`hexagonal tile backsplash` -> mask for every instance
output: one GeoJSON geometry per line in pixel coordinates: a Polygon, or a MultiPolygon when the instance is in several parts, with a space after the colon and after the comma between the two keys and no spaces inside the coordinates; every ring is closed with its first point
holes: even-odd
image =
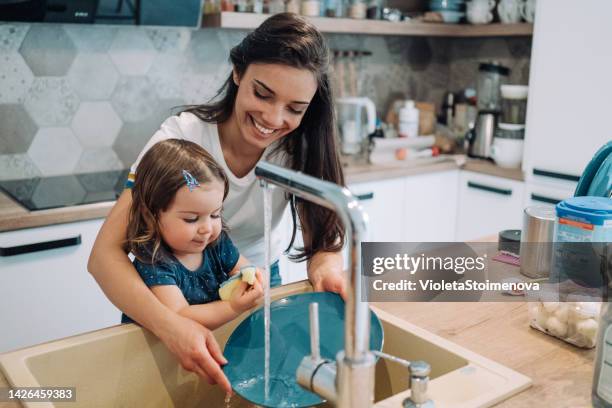
{"type": "MultiPolygon", "coordinates": [[[[65,174],[75,174],[126,168],[130,166],[148,139],[167,117],[180,110],[181,105],[202,103],[211,98],[232,69],[228,61],[229,50],[243,38],[246,32],[235,30],[193,30],[184,28],[84,25],[0,23],[0,180],[18,179],[65,174]]],[[[341,49],[355,47],[375,52],[359,64],[358,80],[360,91],[373,99],[380,113],[384,114],[391,94],[401,93],[406,96],[427,99],[438,104],[446,88],[455,90],[474,83],[479,60],[500,58],[513,68],[512,79],[517,83],[527,83],[531,39],[491,40],[473,39],[457,40],[343,35],[327,35],[331,47],[341,49]]]]}

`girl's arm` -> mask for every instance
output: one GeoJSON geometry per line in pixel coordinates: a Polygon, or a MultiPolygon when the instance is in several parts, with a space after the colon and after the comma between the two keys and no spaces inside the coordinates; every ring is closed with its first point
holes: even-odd
{"type": "Polygon", "coordinates": [[[189,305],[180,289],[174,285],[166,285],[152,286],[151,289],[157,298],[170,309],[175,311],[182,316],[189,318],[213,330],[235,318],[243,312],[256,305],[263,292],[260,282],[256,281],[254,285],[250,286],[243,281],[234,289],[231,300],[227,301],[221,300],[203,304],[193,305],[189,305]]]}
{"type": "Polygon", "coordinates": [[[88,262],[88,269],[112,303],[129,316],[150,330],[161,339],[171,352],[177,356],[184,369],[197,373],[203,378],[217,383],[227,392],[231,392],[231,387],[219,365],[226,362],[212,333],[204,327],[175,313],[160,302],[144,283],[132,264],[123,248],[123,243],[127,234],[126,230],[131,199],[131,190],[125,190],[120,197],[108,216],[97,237],[88,262]]]}

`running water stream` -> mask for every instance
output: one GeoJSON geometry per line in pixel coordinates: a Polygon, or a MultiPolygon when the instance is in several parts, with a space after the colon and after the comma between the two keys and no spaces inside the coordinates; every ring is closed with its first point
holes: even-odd
{"type": "Polygon", "coordinates": [[[270,271],[271,259],[271,210],[272,187],[265,182],[262,182],[263,192],[264,216],[264,243],[265,247],[264,270],[264,339],[265,355],[264,378],[265,400],[269,401],[270,381],[270,305],[270,283],[271,275],[270,271]]]}

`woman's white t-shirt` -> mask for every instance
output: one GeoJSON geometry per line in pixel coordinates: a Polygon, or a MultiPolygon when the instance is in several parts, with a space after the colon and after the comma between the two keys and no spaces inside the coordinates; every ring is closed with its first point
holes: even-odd
{"type": "MultiPolygon", "coordinates": [[[[147,143],[131,168],[130,180],[132,180],[137,171],[137,166],[145,152],[157,142],[168,139],[183,139],[191,141],[200,145],[212,155],[226,173],[229,183],[229,192],[223,206],[223,216],[229,228],[229,236],[242,254],[257,266],[264,267],[264,220],[263,191],[256,179],[253,168],[245,177],[237,178],[227,166],[221,147],[217,126],[203,121],[191,113],[184,112],[177,116],[173,116],[165,120],[159,129],[147,143]]],[[[285,246],[289,243],[281,243],[279,227],[287,202],[284,191],[275,187],[272,191],[272,232],[271,247],[272,261],[278,259],[281,251],[281,244],[285,246]]],[[[288,156],[283,152],[273,153],[276,143],[267,148],[262,156],[261,160],[282,166],[286,166],[288,156]]]]}

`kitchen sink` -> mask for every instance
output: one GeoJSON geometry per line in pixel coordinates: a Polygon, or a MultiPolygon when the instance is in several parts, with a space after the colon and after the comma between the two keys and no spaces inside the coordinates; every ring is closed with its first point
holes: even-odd
{"type": "MultiPolygon", "coordinates": [[[[13,386],[63,386],[76,387],[76,402],[36,403],[23,402],[24,407],[134,407],[138,406],[157,407],[248,407],[252,405],[234,395],[229,404],[225,404],[225,395],[218,387],[209,385],[194,375],[183,370],[175,358],[155,336],[135,325],[120,325],[11,352],[0,355],[0,367],[8,383],[13,386]]],[[[529,387],[532,383],[529,378],[409,323],[377,308],[373,308],[382,321],[385,337],[383,351],[408,360],[420,359],[429,362],[432,368],[429,385],[429,395],[438,407],[476,407],[489,406],[529,387]]],[[[407,370],[392,362],[380,360],[376,366],[375,407],[401,407],[401,402],[410,394],[407,370]]],[[[309,282],[303,281],[271,290],[273,299],[312,290],[309,282]]],[[[233,330],[246,315],[213,332],[222,347],[233,330]]]]}

